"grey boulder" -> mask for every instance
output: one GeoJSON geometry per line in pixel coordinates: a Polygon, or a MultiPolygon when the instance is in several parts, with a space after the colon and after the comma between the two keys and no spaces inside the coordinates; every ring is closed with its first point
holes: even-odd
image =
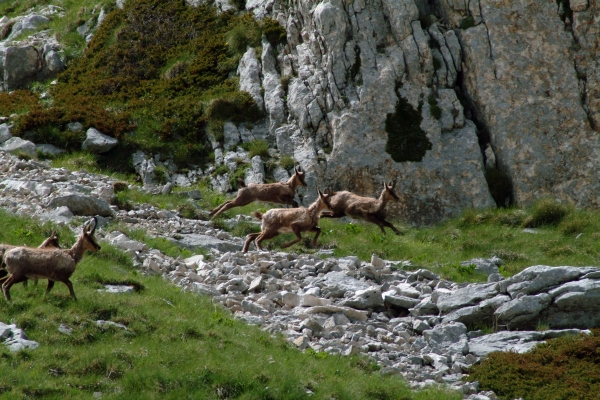
{"type": "Polygon", "coordinates": [[[117,139],[106,135],[100,132],[94,128],[89,128],[86,133],[86,138],[82,145],[82,150],[87,150],[94,153],[104,153],[110,150],[119,144],[117,139]]]}
{"type": "Polygon", "coordinates": [[[67,194],[53,198],[48,204],[48,208],[56,208],[65,206],[69,208],[74,215],[84,215],[93,216],[97,215],[105,217],[113,216],[113,211],[108,203],[104,200],[92,196],[79,194],[67,194]]]}
{"type": "Polygon", "coordinates": [[[18,137],[12,137],[7,140],[0,146],[0,150],[13,153],[22,153],[32,158],[35,158],[37,154],[35,144],[30,141],[22,139],[18,137]]]}

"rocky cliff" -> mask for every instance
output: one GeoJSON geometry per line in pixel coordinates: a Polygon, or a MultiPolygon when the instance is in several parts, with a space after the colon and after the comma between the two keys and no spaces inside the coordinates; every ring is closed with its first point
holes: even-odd
{"type": "Polygon", "coordinates": [[[390,210],[415,224],[432,223],[472,206],[477,208],[514,203],[524,206],[546,195],[582,206],[598,207],[600,196],[597,159],[600,155],[597,49],[599,5],[594,1],[561,2],[533,1],[514,2],[485,0],[471,2],[440,0],[428,3],[417,0],[382,0],[344,2],[334,1],[248,2],[245,7],[258,17],[271,16],[287,30],[287,43],[274,49],[265,41],[262,54],[252,68],[240,69],[241,83],[267,111],[269,130],[282,154],[292,153],[316,183],[349,189],[365,195],[375,195],[383,179],[397,179],[401,201],[390,210]],[[276,79],[288,83],[287,93],[276,79]]]}
{"type": "MultiPolygon", "coordinates": [[[[248,167],[245,177],[248,182],[262,182],[266,176],[260,156],[251,160],[238,144],[264,139],[277,149],[277,156],[292,156],[307,172],[309,186],[299,196],[305,205],[316,197],[315,185],[351,190],[361,195],[376,196],[383,180],[396,180],[400,201],[390,205],[390,213],[413,224],[430,224],[472,208],[527,204],[546,196],[587,208],[600,206],[599,156],[600,104],[600,69],[597,58],[600,5],[594,0],[524,1],[401,0],[313,1],[248,0],[243,11],[236,11],[241,3],[216,2],[219,12],[252,13],[259,21],[274,20],[285,29],[286,41],[263,39],[262,46],[249,47],[238,64],[239,89],[249,93],[265,114],[265,120],[241,125],[235,121],[219,121],[224,133],[208,132],[215,162],[237,171],[239,159],[248,167]]],[[[65,10],[51,5],[22,17],[0,19],[0,90],[10,91],[27,85],[32,79],[48,79],[64,68],[60,46],[44,27],[51,18],[60,18],[65,10]],[[26,38],[23,32],[38,31],[26,38]]],[[[209,179],[216,190],[230,191],[233,178],[214,167],[193,170],[185,176],[178,174],[172,160],[168,160],[169,181],[187,186],[201,178],[209,179]]],[[[76,30],[88,42],[105,16],[104,8],[95,7],[92,17],[76,30]]],[[[133,164],[145,182],[152,182],[152,174],[142,173],[135,155],[133,164]]],[[[270,173],[274,179],[288,179],[282,166],[270,173]]],[[[190,8],[201,2],[189,0],[190,8]]]]}

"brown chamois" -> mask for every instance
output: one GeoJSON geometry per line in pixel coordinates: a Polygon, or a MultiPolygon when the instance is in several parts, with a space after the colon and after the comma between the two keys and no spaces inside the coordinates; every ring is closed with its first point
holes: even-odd
{"type": "MultiPolygon", "coordinates": [[[[37,247],[41,249],[44,248],[59,248],[59,237],[57,232],[53,231],[51,235],[43,241],[41,245],[37,247]]],[[[4,255],[7,251],[17,247],[21,247],[21,246],[5,244],[0,244],[0,269],[5,269],[4,259],[4,255]]]]}
{"type": "MultiPolygon", "coordinates": [[[[0,282],[8,278],[8,273],[5,268],[4,258],[4,254],[9,250],[20,246],[4,244],[0,244],[0,282]]],[[[60,248],[59,243],[59,237],[57,232],[53,231],[51,235],[47,238],[42,243],[38,248],[60,248]]],[[[24,286],[27,286],[27,280],[23,281],[24,286]]]]}
{"type": "Polygon", "coordinates": [[[279,182],[267,184],[257,184],[251,183],[246,186],[242,179],[238,180],[240,188],[235,199],[226,201],[210,212],[211,220],[220,214],[232,208],[237,207],[244,206],[254,201],[266,202],[291,205],[292,207],[297,208],[298,204],[294,199],[297,187],[302,186],[307,187],[304,174],[299,167],[295,167],[295,172],[286,183],[279,182]]]}
{"type": "Polygon", "coordinates": [[[323,213],[321,218],[340,218],[346,216],[356,219],[361,219],[375,224],[379,226],[383,234],[386,234],[384,226],[391,228],[398,236],[402,233],[385,219],[386,215],[385,210],[386,204],[393,199],[397,201],[400,199],[394,191],[395,181],[390,181],[387,185],[384,180],[383,185],[384,187],[378,199],[360,196],[348,191],[334,192],[331,195],[331,213],[323,213]]]}
{"type": "Polygon", "coordinates": [[[71,249],[44,249],[24,247],[17,247],[6,252],[4,259],[9,276],[2,286],[5,297],[10,302],[9,289],[14,284],[28,279],[48,279],[46,294],[52,289],[55,281],[63,282],[69,288],[70,296],[76,299],[72,284],[69,279],[75,270],[77,264],[81,261],[86,250],[97,251],[101,248],[95,240],[94,235],[98,220],[94,217],[94,226],[90,229],[90,222],[86,223],[81,234],[71,249]]]}
{"type": "Polygon", "coordinates": [[[321,231],[318,224],[322,210],[327,209],[331,210],[329,189],[326,189],[324,193],[317,189],[319,198],[307,208],[303,207],[287,209],[272,209],[263,214],[255,211],[254,216],[262,221],[262,232],[249,234],[242,251],[246,253],[251,242],[254,241],[258,250],[262,250],[261,243],[264,240],[270,239],[282,233],[294,233],[297,238],[281,246],[283,248],[288,247],[302,240],[300,232],[316,232],[311,244],[314,246],[321,231]]]}

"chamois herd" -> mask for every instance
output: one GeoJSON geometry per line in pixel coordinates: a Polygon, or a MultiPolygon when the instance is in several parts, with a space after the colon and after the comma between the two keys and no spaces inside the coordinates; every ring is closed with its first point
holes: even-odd
{"type": "MultiPolygon", "coordinates": [[[[293,208],[275,208],[263,213],[255,212],[253,216],[262,221],[261,232],[249,234],[243,247],[243,253],[247,252],[251,243],[254,242],[258,250],[262,250],[261,243],[282,233],[293,233],[297,238],[281,246],[288,247],[302,240],[301,232],[313,232],[312,246],[315,245],[321,231],[318,225],[320,218],[340,218],[346,216],[377,224],[385,235],[384,226],[391,229],[397,234],[401,234],[386,218],[385,207],[390,200],[400,200],[394,191],[395,181],[383,182],[383,188],[379,198],[363,197],[348,191],[334,192],[327,188],[323,192],[317,188],[318,199],[307,208],[299,207],[294,198],[298,186],[307,186],[304,173],[299,167],[295,167],[295,172],[286,183],[246,184],[240,178],[237,196],[232,200],[226,201],[210,212],[211,219],[232,208],[246,205],[256,201],[289,205],[293,208]]],[[[55,281],[63,282],[68,288],[72,298],[76,298],[70,278],[86,250],[97,251],[101,249],[94,237],[97,221],[96,217],[84,225],[82,233],[70,249],[59,249],[59,239],[56,231],[37,248],[8,245],[0,245],[0,269],[4,269],[7,275],[0,280],[5,280],[2,287],[6,300],[10,301],[10,289],[13,284],[21,282],[27,283],[27,279],[48,279],[46,294],[52,289],[55,281]]]]}

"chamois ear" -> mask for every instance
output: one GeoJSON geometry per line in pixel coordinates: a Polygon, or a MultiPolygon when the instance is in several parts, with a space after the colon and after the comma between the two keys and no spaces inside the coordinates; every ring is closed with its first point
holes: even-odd
{"type": "Polygon", "coordinates": [[[86,232],[91,235],[93,235],[96,229],[97,225],[98,222],[97,217],[94,216],[93,219],[94,220],[88,221],[86,232]],[[91,224],[91,221],[93,221],[93,229],[92,227],[90,231],[91,224]]]}
{"type": "Polygon", "coordinates": [[[317,190],[319,197],[323,197],[323,194],[319,188],[317,186],[317,190]]]}
{"type": "Polygon", "coordinates": [[[300,166],[296,166],[295,168],[295,172],[301,175],[302,173],[303,175],[303,173],[300,166]]]}
{"type": "Polygon", "coordinates": [[[396,181],[390,180],[387,185],[387,186],[389,189],[393,189],[394,185],[395,187],[395,182],[396,181]]]}

